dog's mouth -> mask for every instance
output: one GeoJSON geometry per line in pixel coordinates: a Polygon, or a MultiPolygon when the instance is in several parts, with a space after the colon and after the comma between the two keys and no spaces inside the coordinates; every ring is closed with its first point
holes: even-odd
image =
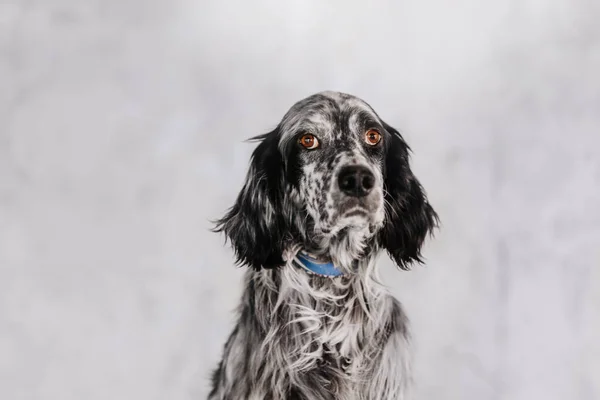
{"type": "Polygon", "coordinates": [[[343,225],[356,225],[360,227],[366,224],[370,224],[377,223],[382,218],[380,206],[377,201],[364,199],[348,199],[340,204],[338,210],[335,220],[343,225]]]}
{"type": "Polygon", "coordinates": [[[353,225],[358,224],[360,227],[371,220],[371,213],[364,208],[360,207],[354,207],[340,215],[340,220],[347,222],[347,225],[353,225]]]}
{"type": "Polygon", "coordinates": [[[370,213],[363,207],[354,207],[344,212],[341,216],[342,218],[357,217],[363,217],[368,218],[370,213]]]}
{"type": "Polygon", "coordinates": [[[360,198],[347,198],[340,202],[338,210],[338,214],[342,217],[361,214],[364,215],[368,215],[377,209],[377,204],[373,201],[368,199],[360,198]]]}

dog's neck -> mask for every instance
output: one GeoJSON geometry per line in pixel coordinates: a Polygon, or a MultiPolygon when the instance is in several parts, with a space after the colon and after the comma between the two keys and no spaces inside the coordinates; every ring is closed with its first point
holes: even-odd
{"type": "Polygon", "coordinates": [[[326,277],[335,278],[343,275],[344,273],[342,270],[335,266],[333,262],[329,259],[312,255],[304,251],[299,251],[294,258],[294,264],[302,268],[308,273],[326,277]]]}
{"type": "MultiPolygon", "coordinates": [[[[357,270],[350,272],[343,270],[343,274],[333,278],[310,273],[304,268],[296,265],[295,258],[289,258],[285,265],[277,269],[247,270],[247,300],[243,303],[251,305],[251,314],[256,316],[258,322],[265,331],[265,345],[268,353],[276,354],[276,350],[281,344],[277,338],[285,337],[285,355],[280,355],[286,364],[288,373],[294,375],[318,366],[320,361],[327,357],[325,353],[335,351],[334,358],[353,361],[346,372],[350,374],[358,374],[361,369],[368,365],[372,353],[378,349],[367,342],[362,343],[362,338],[380,335],[391,313],[392,301],[388,291],[381,283],[377,275],[376,262],[376,253],[371,253],[357,262],[357,270]],[[308,352],[314,345],[317,350],[308,352]]],[[[298,255],[297,250],[292,257],[298,255]]]]}

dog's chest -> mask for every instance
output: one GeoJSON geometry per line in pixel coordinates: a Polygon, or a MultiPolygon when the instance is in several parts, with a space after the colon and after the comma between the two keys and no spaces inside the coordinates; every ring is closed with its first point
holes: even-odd
{"type": "Polygon", "coordinates": [[[379,349],[380,339],[386,321],[382,313],[373,314],[370,310],[385,307],[381,298],[364,291],[358,283],[327,287],[322,285],[322,280],[313,277],[315,284],[314,289],[318,291],[309,298],[308,304],[302,305],[291,303],[292,324],[296,325],[294,331],[299,333],[297,353],[304,360],[299,360],[301,365],[305,365],[334,370],[335,375],[353,377],[364,373],[379,349]]]}

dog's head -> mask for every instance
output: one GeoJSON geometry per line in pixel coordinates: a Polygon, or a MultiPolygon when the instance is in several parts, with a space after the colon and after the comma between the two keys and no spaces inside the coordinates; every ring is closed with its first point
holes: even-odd
{"type": "Polygon", "coordinates": [[[426,236],[436,226],[437,218],[421,186],[409,167],[409,149],[399,132],[384,122],[367,103],[351,95],[334,92],[323,92],[299,101],[285,115],[275,130],[255,138],[261,142],[253,153],[245,184],[234,205],[217,224],[216,231],[223,231],[231,241],[239,262],[257,268],[271,268],[284,264],[283,254],[292,247],[299,246],[309,253],[329,258],[337,265],[348,270],[353,262],[382,247],[386,249],[396,264],[405,270],[412,261],[420,261],[420,248],[426,236]]]}

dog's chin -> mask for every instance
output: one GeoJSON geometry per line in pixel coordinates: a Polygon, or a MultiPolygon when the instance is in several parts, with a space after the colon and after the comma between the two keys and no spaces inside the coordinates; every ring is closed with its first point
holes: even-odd
{"type": "Polygon", "coordinates": [[[356,206],[346,210],[344,213],[339,216],[337,221],[336,221],[335,225],[344,229],[352,228],[361,229],[369,226],[377,222],[377,215],[365,207],[360,206],[356,206]]]}
{"type": "Polygon", "coordinates": [[[384,212],[383,211],[383,197],[379,192],[375,191],[367,197],[360,198],[356,197],[343,196],[339,199],[336,221],[334,221],[334,225],[343,227],[352,226],[362,227],[366,225],[378,224],[383,221],[384,212]]]}
{"type": "Polygon", "coordinates": [[[378,206],[377,204],[371,204],[353,203],[343,208],[334,224],[339,230],[347,230],[349,229],[362,230],[366,228],[375,229],[383,224],[384,216],[383,208],[378,206]]]}
{"type": "Polygon", "coordinates": [[[332,229],[325,234],[317,230],[310,236],[312,240],[304,245],[304,250],[318,258],[331,260],[335,265],[347,272],[356,272],[356,265],[355,261],[362,259],[365,255],[365,250],[372,239],[383,224],[383,217],[363,207],[353,207],[348,209],[336,219],[332,225],[332,229]]]}

